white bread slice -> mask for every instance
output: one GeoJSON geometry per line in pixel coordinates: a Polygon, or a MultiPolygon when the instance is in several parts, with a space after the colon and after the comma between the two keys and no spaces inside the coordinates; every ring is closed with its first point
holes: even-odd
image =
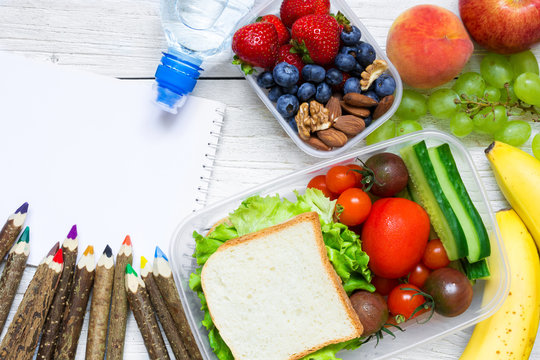
{"type": "Polygon", "coordinates": [[[312,212],[299,215],[284,223],[228,241],[212,254],[202,269],[201,282],[211,316],[220,334],[233,353],[235,360],[292,360],[301,358],[325,346],[362,336],[363,328],[341,284],[340,279],[328,259],[322,236],[318,213],[312,212]]]}

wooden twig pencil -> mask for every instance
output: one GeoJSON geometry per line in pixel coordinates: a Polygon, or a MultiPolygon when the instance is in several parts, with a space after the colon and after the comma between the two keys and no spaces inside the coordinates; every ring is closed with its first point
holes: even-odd
{"type": "Polygon", "coordinates": [[[177,288],[173,278],[172,271],[167,258],[160,248],[156,246],[153,268],[153,275],[161,294],[174,321],[187,350],[190,356],[194,360],[202,360],[202,356],[199,350],[192,332],[184,312],[177,288]]]}
{"type": "Polygon", "coordinates": [[[54,357],[55,360],[70,360],[75,358],[78,342],[91,291],[93,286],[95,271],[95,264],[93,246],[88,246],[85,250],[77,265],[73,283],[72,294],[70,298],[70,306],[64,319],[61,331],[59,335],[54,357]]]}
{"type": "Polygon", "coordinates": [[[125,286],[130,307],[133,313],[141,333],[150,358],[152,360],[159,360],[170,359],[156,319],[152,307],[151,303],[145,288],[145,284],[138,276],[130,264],[126,265],[125,286]]]}
{"type": "Polygon", "coordinates": [[[110,322],[107,349],[107,360],[117,360],[123,358],[124,345],[128,307],[128,302],[125,287],[125,271],[127,264],[132,264],[133,257],[131,240],[128,234],[125,239],[117,255],[114,276],[110,315],[110,322]]]}
{"type": "Polygon", "coordinates": [[[13,214],[8,217],[8,219],[0,231],[0,263],[12,246],[20,233],[24,224],[27,215],[28,207],[28,203],[24,202],[13,214]]]}
{"type": "Polygon", "coordinates": [[[107,245],[97,264],[94,282],[90,313],[90,318],[88,328],[88,334],[86,348],[86,360],[103,360],[104,358],[107,336],[107,331],[113,283],[114,275],[114,263],[112,249],[107,245]]]}
{"type": "Polygon", "coordinates": [[[62,324],[64,314],[73,283],[73,279],[78,253],[78,235],[76,225],[73,225],[62,245],[64,261],[64,266],[62,274],[44,325],[43,331],[38,351],[37,359],[42,360],[52,360],[54,355],[56,344],[62,324]]]}
{"type": "Polygon", "coordinates": [[[29,229],[27,226],[18,240],[9,253],[6,264],[2,273],[0,280],[0,333],[2,332],[8,315],[22,277],[29,254],[29,229]]]}
{"type": "Polygon", "coordinates": [[[179,360],[190,360],[189,355],[185,347],[178,331],[175,323],[167,308],[167,306],[154,279],[150,266],[146,266],[148,262],[147,259],[142,256],[140,261],[141,267],[140,275],[144,283],[153,307],[157,314],[176,359],[179,360]]]}
{"type": "Polygon", "coordinates": [[[7,332],[0,345],[0,358],[7,360],[29,360],[33,358],[45,318],[49,308],[62,271],[63,263],[62,249],[58,249],[51,261],[49,257],[45,258],[36,271],[28,287],[18,308],[14,318],[9,327],[7,332]]]}

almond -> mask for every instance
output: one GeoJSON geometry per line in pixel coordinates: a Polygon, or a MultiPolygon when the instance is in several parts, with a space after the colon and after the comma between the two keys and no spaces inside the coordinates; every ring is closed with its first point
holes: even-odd
{"type": "Polygon", "coordinates": [[[336,120],[335,119],[342,115],[342,111],[340,103],[340,101],[337,97],[333,96],[332,96],[328,102],[327,101],[326,107],[328,110],[328,116],[331,123],[332,123],[336,120]]]}
{"type": "Polygon", "coordinates": [[[371,107],[375,106],[379,103],[378,102],[370,97],[357,93],[349,93],[345,95],[344,94],[343,100],[344,100],[346,104],[357,107],[371,107]]]}
{"type": "Polygon", "coordinates": [[[358,117],[351,115],[343,115],[339,117],[335,120],[334,127],[349,136],[354,136],[356,135],[365,129],[365,124],[364,120],[358,117]]]}
{"type": "Polygon", "coordinates": [[[348,139],[346,134],[338,130],[333,128],[328,129],[319,131],[316,133],[319,139],[325,144],[330,147],[339,147],[344,146],[348,139]]]}
{"type": "Polygon", "coordinates": [[[364,118],[370,115],[370,110],[366,108],[360,107],[355,107],[347,104],[343,101],[340,102],[340,103],[343,110],[344,110],[350,114],[353,115],[364,118]]]}
{"type": "Polygon", "coordinates": [[[389,110],[392,105],[394,101],[394,96],[392,95],[388,95],[379,101],[379,103],[375,109],[373,115],[373,120],[377,119],[383,115],[389,110]]]}
{"type": "Polygon", "coordinates": [[[316,137],[312,136],[307,140],[305,141],[306,143],[319,150],[328,151],[332,149],[324,143],[319,139],[316,137]]]}

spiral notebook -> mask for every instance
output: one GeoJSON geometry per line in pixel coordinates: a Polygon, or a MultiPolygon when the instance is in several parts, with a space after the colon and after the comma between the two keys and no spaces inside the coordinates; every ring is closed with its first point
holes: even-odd
{"type": "Polygon", "coordinates": [[[119,80],[78,71],[68,70],[55,65],[34,62],[24,58],[0,52],[0,146],[1,162],[0,191],[0,217],[7,217],[26,200],[30,205],[26,223],[30,228],[30,251],[29,264],[37,265],[56,241],[63,242],[73,223],[77,225],[79,237],[79,254],[88,245],[93,245],[98,257],[108,243],[117,252],[126,234],[131,236],[136,264],[141,255],[152,258],[156,244],[167,252],[175,226],[194,210],[203,205],[223,120],[225,105],[216,101],[191,96],[176,116],[160,111],[153,103],[152,81],[119,80]]]}

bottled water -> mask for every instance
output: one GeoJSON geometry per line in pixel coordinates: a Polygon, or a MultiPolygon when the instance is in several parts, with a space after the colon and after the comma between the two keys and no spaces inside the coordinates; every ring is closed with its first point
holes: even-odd
{"type": "Polygon", "coordinates": [[[205,59],[222,51],[240,20],[249,13],[254,4],[254,0],[161,0],[161,14],[163,26],[169,49],[164,53],[155,75],[156,81],[156,103],[168,112],[176,113],[178,108],[182,106],[185,101],[185,96],[192,91],[202,70],[201,65],[205,59]]]}

